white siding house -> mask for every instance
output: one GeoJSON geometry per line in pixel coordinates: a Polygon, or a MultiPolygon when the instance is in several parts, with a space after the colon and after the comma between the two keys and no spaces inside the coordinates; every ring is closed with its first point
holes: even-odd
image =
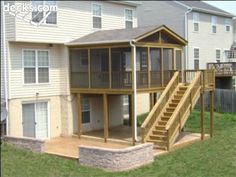
{"type": "Polygon", "coordinates": [[[186,39],[189,43],[185,51],[186,67],[188,69],[194,69],[194,60],[196,67],[199,65],[199,69],[205,69],[208,62],[216,62],[216,50],[220,50],[220,60],[224,62],[224,51],[229,50],[233,42],[233,36],[232,15],[220,9],[216,8],[201,1],[149,1],[147,2],[143,1],[141,5],[137,7],[138,17],[138,25],[140,26],[165,24],[175,31],[180,35],[186,39]],[[199,58],[194,58],[194,49],[198,49],[199,58]],[[212,31],[213,25],[216,30],[215,34],[212,31]]]}
{"type": "MultiPolygon", "coordinates": [[[[6,46],[8,66],[7,69],[9,80],[8,88],[9,94],[9,100],[8,135],[15,136],[32,136],[38,138],[49,138],[64,135],[70,135],[76,132],[76,103],[73,95],[70,94],[69,71],[69,53],[68,48],[63,44],[67,42],[98,30],[103,30],[125,28],[126,26],[125,9],[129,9],[133,12],[131,21],[134,28],[137,26],[136,7],[138,3],[130,2],[117,2],[87,1],[56,1],[58,9],[56,13],[56,20],[55,24],[47,24],[47,22],[38,26],[33,25],[27,21],[14,17],[5,11],[6,23],[6,46]],[[94,15],[93,8],[94,4],[99,6],[101,15],[99,16],[101,29],[94,29],[93,19],[94,15]],[[36,125],[32,128],[28,123],[29,121],[36,125]],[[28,120],[33,116],[35,120],[28,120]]],[[[102,101],[98,98],[91,98],[89,102],[91,112],[91,116],[97,116],[97,120],[91,126],[95,129],[101,128],[101,110],[96,111],[93,107],[97,100],[102,101]]],[[[122,116],[122,110],[111,110],[111,114],[116,114],[119,119],[111,126],[120,125],[122,116]]],[[[113,104],[121,104],[121,99],[115,97],[113,104]]],[[[1,93],[4,93],[3,81],[1,72],[1,93]]],[[[17,5],[25,1],[11,1],[17,5]]],[[[85,126],[85,131],[91,129],[85,126]]],[[[33,13],[29,13],[30,19],[33,13]]],[[[2,62],[2,52],[1,54],[1,64],[2,62]]]]}

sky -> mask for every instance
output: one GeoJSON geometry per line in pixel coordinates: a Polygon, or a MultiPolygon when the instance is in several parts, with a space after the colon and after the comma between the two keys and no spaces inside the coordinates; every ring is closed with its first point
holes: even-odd
{"type": "Polygon", "coordinates": [[[205,2],[212,5],[217,7],[221,9],[230,13],[231,13],[236,16],[236,1],[203,1],[205,2]]]}

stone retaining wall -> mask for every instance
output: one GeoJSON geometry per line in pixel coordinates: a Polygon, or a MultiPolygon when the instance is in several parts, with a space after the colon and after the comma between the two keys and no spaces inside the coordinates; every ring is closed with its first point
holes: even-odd
{"type": "Polygon", "coordinates": [[[14,145],[18,147],[23,148],[30,150],[34,152],[41,152],[39,153],[43,152],[44,148],[44,141],[42,140],[40,140],[32,138],[20,137],[5,136],[4,135],[3,140],[6,142],[14,145]]]}
{"type": "Polygon", "coordinates": [[[153,144],[151,143],[145,143],[147,144],[142,144],[135,146],[122,149],[111,149],[99,147],[84,146],[84,145],[79,146],[79,163],[82,165],[95,167],[104,169],[110,171],[121,171],[128,170],[144,165],[151,163],[154,159],[153,154],[153,144]]]}

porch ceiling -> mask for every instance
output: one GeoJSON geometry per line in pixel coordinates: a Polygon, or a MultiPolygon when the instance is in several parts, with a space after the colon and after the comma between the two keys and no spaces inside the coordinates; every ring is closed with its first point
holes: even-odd
{"type": "Polygon", "coordinates": [[[164,25],[160,26],[151,26],[141,27],[129,29],[125,29],[105,30],[101,30],[87,35],[83,37],[77,39],[65,44],[65,45],[70,46],[83,46],[87,45],[106,44],[127,43],[131,41],[138,42],[144,38],[145,38],[151,35],[160,31],[164,31],[182,45],[186,45],[187,43],[188,42],[173,31],[164,25]]]}

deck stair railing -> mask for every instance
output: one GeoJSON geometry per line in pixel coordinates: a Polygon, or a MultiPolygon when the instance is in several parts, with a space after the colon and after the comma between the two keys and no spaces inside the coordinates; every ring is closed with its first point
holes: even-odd
{"type": "Polygon", "coordinates": [[[179,73],[180,72],[176,71],[173,76],[172,78],[166,87],[164,91],[161,95],[157,102],[156,102],[154,106],[141,126],[142,132],[142,139],[143,143],[145,142],[151,130],[151,129],[155,123],[156,122],[160,119],[160,116],[158,116],[163,110],[163,109],[166,105],[171,96],[179,83],[179,73]]]}

